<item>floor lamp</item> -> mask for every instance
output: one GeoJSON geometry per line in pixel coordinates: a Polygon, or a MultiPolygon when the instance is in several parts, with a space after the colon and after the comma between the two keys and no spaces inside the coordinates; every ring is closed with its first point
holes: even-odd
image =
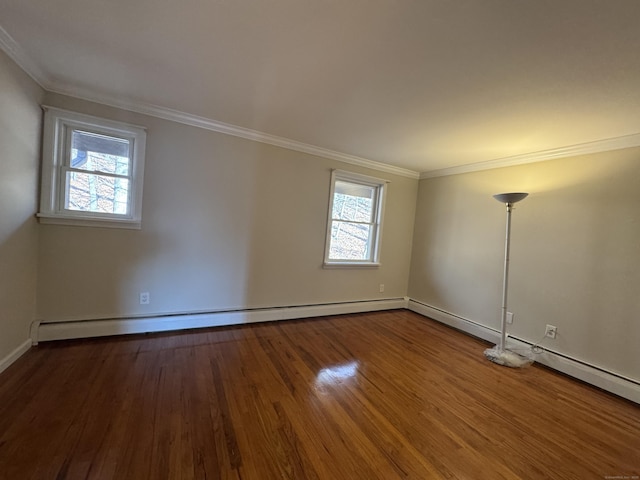
{"type": "Polygon", "coordinates": [[[527,197],[529,193],[516,192],[518,193],[503,193],[492,196],[498,201],[505,204],[507,213],[506,222],[505,250],[504,261],[503,289],[501,317],[501,330],[500,343],[492,348],[485,350],[484,355],[491,361],[498,364],[515,368],[525,366],[531,363],[531,359],[506,349],[506,327],[509,269],[510,250],[511,218],[513,205],[527,197]]]}

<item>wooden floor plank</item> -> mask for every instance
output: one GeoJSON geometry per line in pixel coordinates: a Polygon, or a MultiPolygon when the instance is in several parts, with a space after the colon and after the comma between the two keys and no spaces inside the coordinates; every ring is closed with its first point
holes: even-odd
{"type": "Polygon", "coordinates": [[[0,375],[0,479],[6,479],[231,480],[519,479],[578,479],[640,476],[640,406],[541,367],[510,370],[487,361],[482,354],[487,344],[406,310],[393,311],[181,332],[47,343],[32,349],[0,375]]]}

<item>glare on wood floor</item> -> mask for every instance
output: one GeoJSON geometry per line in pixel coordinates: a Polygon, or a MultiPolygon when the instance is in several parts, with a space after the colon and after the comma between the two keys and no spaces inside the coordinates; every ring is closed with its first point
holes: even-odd
{"type": "Polygon", "coordinates": [[[357,479],[593,479],[640,474],[640,406],[535,365],[524,369],[507,369],[486,361],[482,354],[487,344],[406,310],[399,310],[234,327],[41,344],[0,375],[0,478],[13,480],[94,479],[234,479],[241,480],[300,479],[352,480],[357,479]]]}

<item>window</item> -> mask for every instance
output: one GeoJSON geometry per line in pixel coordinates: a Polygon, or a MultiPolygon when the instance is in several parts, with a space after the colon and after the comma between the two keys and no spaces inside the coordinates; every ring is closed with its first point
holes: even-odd
{"type": "Polygon", "coordinates": [[[129,228],[140,228],[144,158],[146,135],[144,128],[50,107],[43,107],[45,111],[44,125],[41,204],[38,216],[43,223],[54,223],[129,228]]]}
{"type": "Polygon", "coordinates": [[[382,221],[386,181],[370,177],[337,170],[333,170],[332,175],[329,214],[325,252],[325,266],[377,266],[379,262],[379,252],[381,225],[382,221]]]}

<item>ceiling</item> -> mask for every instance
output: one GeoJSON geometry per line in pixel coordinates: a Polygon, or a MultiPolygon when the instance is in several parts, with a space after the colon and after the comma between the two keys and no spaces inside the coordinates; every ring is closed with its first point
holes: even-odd
{"type": "Polygon", "coordinates": [[[520,157],[537,152],[559,152],[566,148],[640,133],[640,0],[627,0],[58,0],[0,0],[0,22],[3,48],[46,89],[113,104],[147,107],[236,129],[262,135],[419,172],[423,172],[520,157]]]}

